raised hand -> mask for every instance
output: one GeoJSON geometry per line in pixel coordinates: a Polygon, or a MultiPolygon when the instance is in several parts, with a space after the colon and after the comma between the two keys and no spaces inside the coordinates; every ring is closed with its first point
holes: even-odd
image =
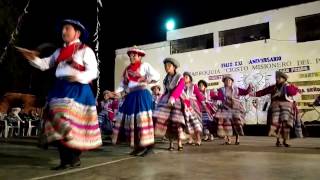
{"type": "Polygon", "coordinates": [[[171,107],[173,107],[175,103],[175,99],[172,97],[170,97],[168,101],[168,105],[171,107]]]}
{"type": "Polygon", "coordinates": [[[31,61],[36,59],[36,57],[38,57],[40,53],[38,51],[30,50],[28,49],[15,46],[16,49],[27,59],[31,61]]]}

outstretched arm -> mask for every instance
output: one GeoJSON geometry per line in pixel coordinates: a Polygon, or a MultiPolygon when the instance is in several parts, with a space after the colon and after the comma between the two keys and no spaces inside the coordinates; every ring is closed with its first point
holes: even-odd
{"type": "Polygon", "coordinates": [[[18,47],[16,47],[19,52],[28,60],[29,60],[30,64],[36,68],[37,68],[43,71],[48,69],[54,66],[54,63],[57,56],[59,52],[57,49],[51,56],[50,56],[46,58],[42,58],[42,59],[37,56],[39,56],[39,52],[38,51],[30,50],[24,48],[18,47]]]}

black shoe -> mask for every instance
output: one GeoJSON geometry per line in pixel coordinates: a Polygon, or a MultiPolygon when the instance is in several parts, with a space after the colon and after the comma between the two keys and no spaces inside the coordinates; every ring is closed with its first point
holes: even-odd
{"type": "Polygon", "coordinates": [[[151,154],[154,154],[154,152],[152,148],[147,148],[140,154],[138,155],[142,157],[143,157],[147,156],[151,154]]]}
{"type": "Polygon", "coordinates": [[[240,142],[235,142],[235,145],[240,145],[240,142]]]}
{"type": "Polygon", "coordinates": [[[284,143],[282,144],[286,147],[290,147],[290,145],[286,143],[284,143]]]}
{"type": "Polygon", "coordinates": [[[77,160],[77,161],[70,164],[70,165],[72,168],[79,167],[81,165],[81,161],[79,160],[77,160]]]}
{"type": "Polygon", "coordinates": [[[205,141],[209,141],[211,139],[208,137],[206,137],[201,140],[205,141]]]}
{"type": "Polygon", "coordinates": [[[169,147],[168,149],[169,151],[173,151],[174,149],[174,147],[169,147]]]}
{"type": "Polygon", "coordinates": [[[138,154],[143,150],[145,149],[138,148],[136,149],[134,149],[131,153],[130,151],[129,155],[137,156],[137,154],[138,154]]]}
{"type": "Polygon", "coordinates": [[[183,146],[179,146],[181,147],[178,147],[178,151],[183,151],[183,146]]]}
{"type": "Polygon", "coordinates": [[[277,143],[276,141],[276,146],[279,147],[281,147],[282,144],[278,141],[277,143]]]}
{"type": "Polygon", "coordinates": [[[51,168],[51,170],[56,170],[56,171],[60,170],[64,170],[68,168],[67,165],[63,164],[61,164],[55,167],[51,168]]]}

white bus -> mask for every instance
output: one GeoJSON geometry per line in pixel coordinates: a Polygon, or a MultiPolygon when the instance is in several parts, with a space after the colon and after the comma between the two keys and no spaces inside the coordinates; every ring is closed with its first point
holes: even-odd
{"type": "MultiPolygon", "coordinates": [[[[300,112],[303,121],[307,121],[320,120],[320,114],[317,107],[309,107],[307,103],[312,103],[320,93],[320,1],[307,3],[243,16],[209,23],[175,30],[167,32],[167,41],[138,46],[146,51],[146,55],[142,60],[148,62],[160,72],[163,80],[165,73],[163,63],[163,59],[167,57],[172,57],[178,60],[181,65],[179,72],[188,71],[192,73],[195,82],[201,79],[207,81],[210,89],[216,89],[222,86],[221,77],[225,74],[231,74],[235,79],[235,83],[240,87],[246,88],[249,83],[253,83],[255,90],[259,90],[267,86],[275,83],[275,71],[280,70],[286,72],[289,77],[288,81],[297,85],[300,89],[300,93],[296,98],[300,112]]],[[[246,124],[266,124],[267,108],[270,98],[269,96],[258,98],[248,97],[242,97],[242,101],[246,109],[246,124]]],[[[115,87],[118,87],[124,67],[130,63],[126,54],[127,48],[116,50],[115,69],[115,87]]]]}

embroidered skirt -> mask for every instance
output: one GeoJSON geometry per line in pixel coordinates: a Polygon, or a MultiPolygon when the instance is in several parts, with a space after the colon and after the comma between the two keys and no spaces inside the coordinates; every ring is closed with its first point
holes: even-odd
{"type": "Polygon", "coordinates": [[[233,136],[233,132],[235,132],[236,135],[244,135],[243,128],[244,116],[244,112],[242,108],[241,107],[237,108],[233,107],[234,108],[231,108],[225,105],[221,107],[220,107],[215,116],[217,118],[218,122],[217,132],[218,136],[222,137],[227,136],[233,136]]]}
{"type": "Polygon", "coordinates": [[[156,123],[155,126],[155,133],[156,137],[161,137],[165,136],[169,138],[174,139],[180,138],[181,139],[185,139],[185,136],[183,130],[185,127],[185,123],[184,106],[181,99],[180,98],[176,100],[174,106],[172,106],[172,107],[168,105],[169,94],[164,94],[161,98],[156,109],[155,110],[153,114],[156,123]]]}
{"type": "Polygon", "coordinates": [[[114,127],[112,140],[114,144],[125,141],[129,143],[131,147],[145,147],[154,144],[154,130],[152,116],[152,97],[150,93],[147,89],[139,89],[129,93],[125,98],[124,102],[119,109],[119,111],[116,117],[116,122],[114,127]]]}
{"type": "Polygon", "coordinates": [[[66,146],[70,148],[82,150],[87,150],[94,149],[102,145],[101,135],[98,122],[95,99],[90,86],[87,84],[83,84],[75,82],[69,82],[65,80],[57,80],[53,90],[49,94],[48,98],[49,106],[49,117],[45,123],[45,133],[47,136],[48,142],[59,140],[66,146]]]}

